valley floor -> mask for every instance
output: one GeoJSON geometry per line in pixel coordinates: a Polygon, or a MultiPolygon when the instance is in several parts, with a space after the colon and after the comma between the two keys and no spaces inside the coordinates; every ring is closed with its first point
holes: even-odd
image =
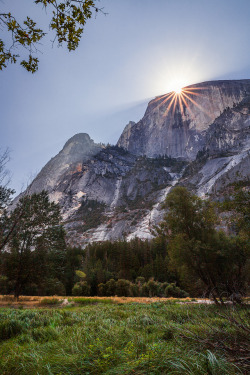
{"type": "Polygon", "coordinates": [[[43,297],[39,296],[20,296],[18,300],[12,295],[0,295],[0,307],[27,308],[38,308],[51,306],[58,307],[71,307],[68,305],[81,304],[93,304],[109,302],[112,303],[139,303],[148,304],[156,302],[173,302],[183,304],[211,304],[214,302],[208,299],[185,298],[179,298],[179,299],[171,297],[170,298],[160,297],[120,297],[116,296],[110,297],[76,297],[54,296],[43,297]]]}
{"type": "MultiPolygon", "coordinates": [[[[74,298],[74,302],[68,298],[68,303],[59,307],[55,297],[34,297],[33,303],[38,302],[35,308],[11,307],[13,302],[9,300],[10,306],[0,308],[0,375],[55,375],[104,374],[108,375],[183,374],[198,375],[247,374],[250,369],[249,356],[249,323],[250,311],[248,305],[237,307],[229,306],[221,308],[214,305],[189,303],[180,304],[178,300],[151,299],[145,298],[144,304],[140,299],[90,298],[74,298]]],[[[19,303],[28,302],[23,296],[19,303]]]]}

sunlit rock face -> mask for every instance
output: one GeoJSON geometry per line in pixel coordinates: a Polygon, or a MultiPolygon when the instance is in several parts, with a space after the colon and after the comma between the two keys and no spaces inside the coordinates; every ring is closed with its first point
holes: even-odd
{"type": "Polygon", "coordinates": [[[223,81],[202,83],[185,89],[182,95],[182,100],[177,99],[174,108],[175,96],[170,94],[159,97],[151,101],[142,120],[137,123],[131,121],[125,128],[116,146],[106,146],[96,143],[85,133],[77,134],[68,140],[62,150],[46,164],[29,188],[29,192],[49,191],[50,199],[60,204],[69,244],[83,246],[94,241],[115,240],[123,238],[129,240],[135,237],[152,238],[152,229],[163,217],[162,203],[173,186],[177,184],[188,187],[192,192],[204,198],[210,195],[214,199],[220,199],[225,187],[236,181],[249,181],[250,169],[250,79],[239,81],[223,81]]]}
{"type": "Polygon", "coordinates": [[[90,159],[94,155],[101,150],[101,145],[95,144],[88,134],[84,133],[80,133],[75,135],[67,141],[62,150],[53,158],[46,164],[31,184],[30,189],[31,192],[38,192],[44,189],[50,192],[54,191],[56,186],[60,183],[63,175],[68,172],[72,175],[77,171],[81,170],[83,162],[90,159]]]}
{"type": "Polygon", "coordinates": [[[184,88],[181,95],[166,94],[156,98],[150,102],[143,118],[137,123],[130,122],[125,128],[117,144],[135,155],[145,155],[149,157],[154,157],[158,155],[167,155],[176,158],[182,158],[188,160],[194,160],[198,152],[207,146],[207,138],[211,140],[211,136],[217,136],[214,121],[222,116],[220,125],[223,123],[224,128],[220,135],[220,140],[213,144],[213,148],[224,149],[232,146],[232,143],[239,144],[241,143],[239,131],[248,124],[239,125],[239,120],[243,124],[247,115],[237,110],[237,106],[242,105],[242,101],[249,99],[250,93],[250,80],[240,80],[238,81],[215,81],[202,83],[184,88]],[[230,134],[233,133],[233,140],[230,134]],[[209,134],[211,129],[211,135],[209,138],[209,134]]]}

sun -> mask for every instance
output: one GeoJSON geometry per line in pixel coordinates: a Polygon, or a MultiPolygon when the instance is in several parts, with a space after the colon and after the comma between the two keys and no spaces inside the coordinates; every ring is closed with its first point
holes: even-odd
{"type": "Polygon", "coordinates": [[[191,107],[196,106],[210,117],[209,111],[208,113],[199,103],[198,98],[203,95],[202,90],[206,90],[204,86],[198,87],[197,85],[191,86],[180,86],[180,84],[176,84],[172,89],[172,91],[165,95],[157,97],[155,100],[156,102],[160,101],[156,107],[157,108],[165,104],[166,108],[164,114],[167,116],[171,109],[172,115],[178,105],[178,110],[183,114],[188,110],[190,117],[194,117],[191,107]],[[192,106],[191,105],[192,102],[192,106]]]}
{"type": "Polygon", "coordinates": [[[174,90],[175,94],[181,94],[182,92],[182,87],[178,87],[174,90]]]}

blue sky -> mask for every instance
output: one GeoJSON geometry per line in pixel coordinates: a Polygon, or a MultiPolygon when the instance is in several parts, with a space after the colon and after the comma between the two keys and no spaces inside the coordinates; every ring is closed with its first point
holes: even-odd
{"type": "MultiPolygon", "coordinates": [[[[16,64],[0,72],[0,112],[1,116],[0,129],[0,149],[9,147],[11,151],[11,160],[8,166],[12,174],[12,185],[18,192],[63,146],[67,139],[79,132],[87,132],[96,142],[115,143],[127,123],[131,120],[138,121],[143,115],[148,101],[155,96],[169,92],[177,87],[209,80],[250,78],[250,51],[249,47],[250,33],[250,0],[100,0],[99,4],[109,14],[105,16],[101,14],[89,21],[79,47],[75,52],[69,53],[65,48],[51,47],[52,33],[48,34],[41,47],[39,72],[32,75],[16,64]]],[[[11,10],[20,21],[28,15],[48,31],[48,15],[31,0],[0,0],[0,12],[11,10]]]]}

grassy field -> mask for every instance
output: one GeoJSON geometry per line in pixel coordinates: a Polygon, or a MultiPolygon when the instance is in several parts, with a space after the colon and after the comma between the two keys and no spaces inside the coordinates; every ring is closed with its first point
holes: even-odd
{"type": "Polygon", "coordinates": [[[249,311],[246,306],[235,309],[233,307],[219,308],[213,305],[179,303],[173,301],[159,301],[144,303],[135,302],[123,303],[110,299],[101,299],[81,298],[75,299],[62,308],[54,298],[38,300],[40,305],[27,310],[21,304],[19,308],[4,307],[0,308],[0,375],[24,374],[29,375],[48,375],[111,374],[115,375],[144,374],[188,374],[192,375],[248,374],[250,370],[249,363],[249,311]]]}

